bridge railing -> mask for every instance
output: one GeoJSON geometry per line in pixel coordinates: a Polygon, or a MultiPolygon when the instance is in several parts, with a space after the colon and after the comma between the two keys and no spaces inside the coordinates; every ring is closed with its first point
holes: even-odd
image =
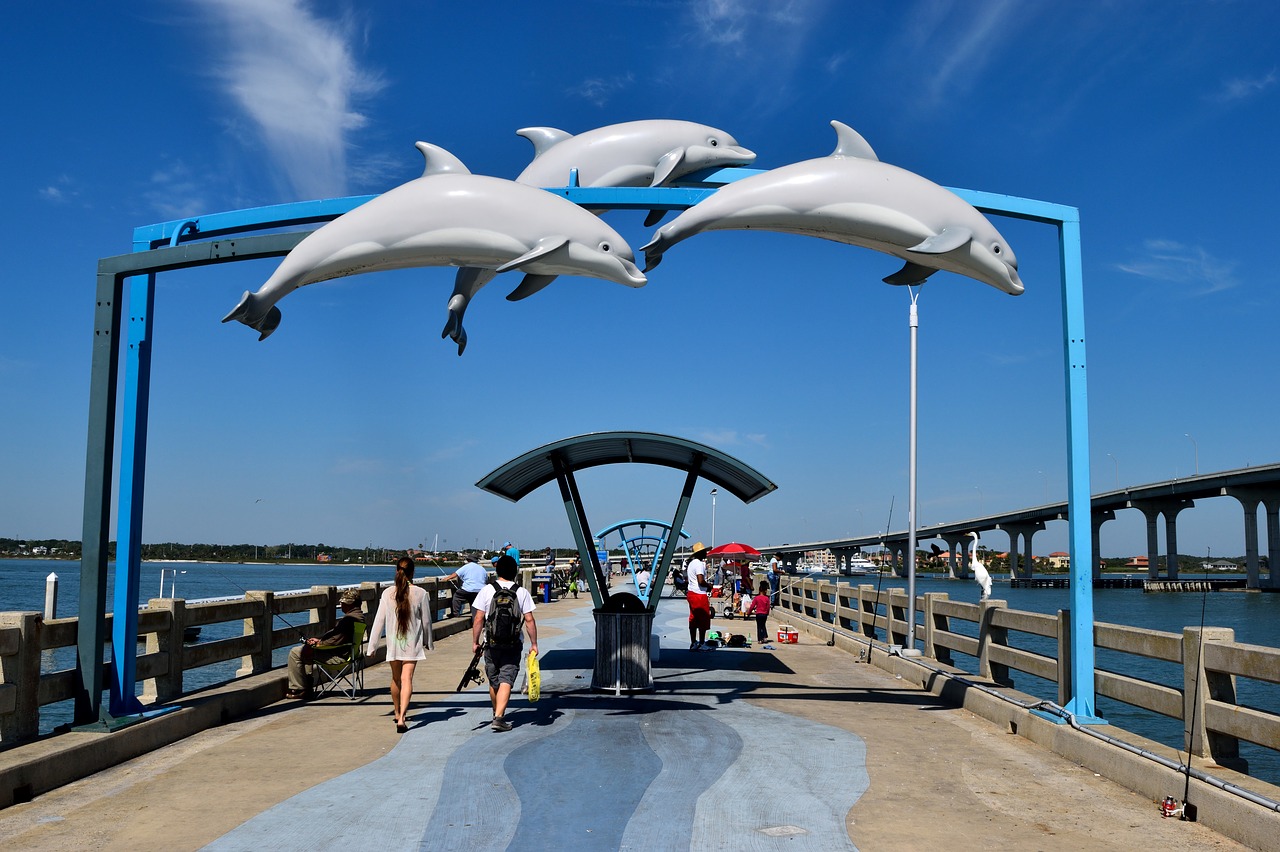
{"type": "MultiPolygon", "coordinates": [[[[317,585],[308,590],[286,592],[248,591],[243,597],[196,602],[170,598],[154,599],[139,610],[136,672],[143,704],[161,704],[178,700],[188,692],[284,666],[285,656],[276,652],[327,631],[335,624],[339,587],[317,585]],[[184,642],[187,628],[201,628],[205,641],[184,642]],[[190,673],[205,670],[194,679],[190,673]],[[220,665],[224,671],[209,669],[220,665]]],[[[37,612],[0,612],[0,742],[6,745],[39,734],[42,708],[74,698],[76,687],[75,652],[79,618],[45,619],[37,612]]],[[[454,587],[435,577],[414,582],[430,595],[433,613],[449,614],[454,587]]],[[[367,623],[373,622],[384,583],[364,582],[357,587],[367,623]]],[[[470,621],[465,618],[445,618],[433,624],[437,638],[465,630],[470,621]]],[[[523,569],[520,582],[532,591],[534,569],[523,569]]],[[[112,613],[107,613],[107,636],[111,629],[112,613]]]]}
{"type": "MultiPolygon", "coordinates": [[[[1111,668],[1095,667],[1095,685],[1098,695],[1183,723],[1190,732],[1193,753],[1244,772],[1248,767],[1238,752],[1241,739],[1269,750],[1280,751],[1280,713],[1275,702],[1255,702],[1274,709],[1263,709],[1238,700],[1239,692],[1253,686],[1268,689],[1280,683],[1280,649],[1236,643],[1233,629],[1214,627],[1189,627],[1177,633],[1106,623],[1094,623],[1094,647],[1103,650],[1111,668]],[[1138,658],[1160,661],[1175,686],[1133,672],[1138,658]]],[[[1032,675],[1057,686],[1056,704],[1065,705],[1069,700],[1070,612],[1063,610],[1054,615],[1009,609],[1004,601],[990,600],[976,604],[949,600],[946,593],[928,593],[917,598],[917,634],[924,657],[1007,688],[1015,685],[1014,673],[1032,675]]],[[[907,597],[900,587],[878,591],[870,584],[856,586],[806,578],[790,583],[779,592],[778,618],[790,613],[838,630],[891,645],[904,646],[907,634],[907,597]]],[[[1034,683],[1023,690],[1034,694],[1034,683]]]]}

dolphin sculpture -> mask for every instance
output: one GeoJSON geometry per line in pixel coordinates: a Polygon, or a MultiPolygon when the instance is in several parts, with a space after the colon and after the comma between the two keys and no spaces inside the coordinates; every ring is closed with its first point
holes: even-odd
{"type": "Polygon", "coordinates": [[[300,286],[354,274],[394,269],[448,265],[479,268],[497,273],[520,269],[526,275],[509,299],[521,299],[536,293],[560,275],[578,275],[604,279],[632,287],[644,286],[647,279],[635,265],[633,251],[617,232],[594,215],[559,196],[505,179],[474,175],[450,152],[425,142],[417,142],[426,162],[423,176],[392,189],[319,228],[302,240],[256,293],[246,292],[238,305],[222,321],[236,320],[259,331],[261,341],[277,328],[282,317],[275,303],[300,286]]]}
{"type": "Polygon", "coordinates": [[[981,281],[1013,296],[1024,292],[1013,250],[984,216],[953,193],[909,171],[880,162],[866,140],[842,122],[832,121],[839,141],[832,155],[788,165],[729,184],[660,228],[644,248],[647,272],[657,266],[670,246],[706,230],[760,229],[813,236],[887,253],[906,261],[901,270],[883,279],[886,283],[904,285],[923,283],[936,270],[946,270],[981,281]]]}
{"type": "MultiPolygon", "coordinates": [[[[577,170],[578,185],[592,187],[652,186],[668,185],[690,173],[704,169],[746,165],[755,160],[755,153],[741,146],[734,137],[714,127],[682,120],[656,119],[613,124],[576,135],[552,127],[523,128],[516,132],[534,144],[535,158],[517,177],[516,182],[537,187],[568,186],[571,170],[577,170]]],[[[448,317],[441,337],[451,337],[458,345],[458,355],[464,351],[467,339],[462,323],[465,310],[473,296],[494,277],[491,270],[471,267],[459,269],[448,305],[448,317]]],[[[645,220],[646,228],[657,223],[666,212],[654,210],[645,220]]]]}

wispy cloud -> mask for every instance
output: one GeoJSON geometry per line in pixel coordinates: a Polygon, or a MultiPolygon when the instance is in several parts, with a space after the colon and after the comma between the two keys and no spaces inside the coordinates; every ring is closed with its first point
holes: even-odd
{"type": "Polygon", "coordinates": [[[69,203],[75,201],[79,196],[79,190],[75,185],[70,177],[62,174],[51,183],[38,189],[39,196],[45,200],[54,203],[69,203]]]}
{"type": "Polygon", "coordinates": [[[308,0],[278,0],[266,4],[257,0],[198,0],[223,31],[213,42],[227,51],[212,64],[225,92],[246,115],[295,197],[312,198],[348,195],[347,150],[349,133],[364,126],[367,120],[357,107],[360,100],[378,91],[383,84],[377,74],[359,66],[350,48],[357,34],[352,20],[332,21],[316,17],[308,0]]]}
{"type": "Polygon", "coordinates": [[[1250,99],[1273,87],[1280,79],[1275,68],[1266,74],[1255,77],[1239,77],[1226,80],[1215,94],[1213,99],[1221,103],[1228,104],[1250,99]]]}
{"type": "Polygon", "coordinates": [[[981,4],[937,2],[927,11],[912,17],[919,25],[907,35],[917,55],[930,57],[931,61],[922,68],[936,65],[936,71],[925,81],[926,91],[923,105],[929,106],[941,102],[954,93],[966,93],[981,76],[990,62],[999,56],[998,46],[1012,41],[1016,36],[1018,19],[1026,8],[1016,0],[1000,0],[981,4]]]}
{"type": "Polygon", "coordinates": [[[1236,262],[1216,258],[1201,247],[1184,245],[1175,241],[1163,239],[1152,239],[1144,242],[1142,255],[1129,262],[1117,264],[1117,268],[1125,272],[1146,278],[1180,284],[1189,284],[1197,287],[1194,295],[1206,295],[1236,287],[1238,283],[1235,273],[1236,262]]]}
{"type": "Polygon", "coordinates": [[[702,430],[696,433],[699,441],[710,446],[752,446],[769,447],[767,436],[762,433],[744,433],[731,429],[720,429],[718,430],[702,430]]]}
{"type": "Polygon", "coordinates": [[[198,179],[184,162],[172,159],[152,171],[147,188],[143,192],[143,196],[151,208],[166,219],[175,219],[205,212],[211,208],[209,201],[204,194],[208,185],[206,180],[198,179]]]}
{"type": "Polygon", "coordinates": [[[694,72],[712,81],[719,90],[727,92],[750,92],[756,102],[748,108],[758,114],[769,114],[788,101],[799,67],[814,60],[809,54],[813,32],[822,26],[831,0],[775,0],[771,3],[752,0],[697,0],[688,5],[681,39],[695,46],[688,54],[697,66],[694,72]]]}
{"type": "Polygon", "coordinates": [[[569,94],[575,94],[599,107],[605,107],[615,94],[631,86],[634,81],[634,74],[630,73],[611,77],[595,77],[587,79],[569,90],[569,94]]]}

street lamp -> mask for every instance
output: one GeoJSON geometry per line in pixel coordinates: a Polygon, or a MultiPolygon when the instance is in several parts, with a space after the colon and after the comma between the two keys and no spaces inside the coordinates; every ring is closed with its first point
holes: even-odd
{"type": "Polygon", "coordinates": [[[710,495],[712,499],[712,513],[711,536],[711,547],[715,548],[715,526],[716,504],[716,497],[718,493],[718,489],[713,487],[710,492],[710,495]]]}
{"type": "Polygon", "coordinates": [[[1195,456],[1195,474],[1199,476],[1198,451],[1198,445],[1194,437],[1193,437],[1188,433],[1184,433],[1184,436],[1188,438],[1192,442],[1195,456]]]}
{"type": "Polygon", "coordinates": [[[1114,455],[1110,453],[1105,454],[1111,458],[1114,464],[1115,476],[1115,481],[1116,489],[1119,490],[1120,486],[1119,482],[1118,467],[1118,461],[1114,455]]]}

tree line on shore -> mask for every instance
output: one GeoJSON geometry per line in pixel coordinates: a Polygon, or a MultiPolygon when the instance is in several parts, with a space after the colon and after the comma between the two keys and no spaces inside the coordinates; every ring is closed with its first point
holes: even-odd
{"type": "MultiPolygon", "coordinates": [[[[242,544],[219,544],[163,542],[142,545],[142,560],[177,560],[203,562],[255,562],[312,563],[319,562],[388,564],[406,553],[429,564],[434,561],[444,564],[459,564],[462,555],[454,550],[435,553],[414,549],[405,550],[381,547],[346,547],[321,543],[291,543],[268,545],[242,544]]],[[[70,560],[81,559],[81,541],[58,539],[29,540],[0,537],[0,558],[52,558],[70,560]]],[[[546,547],[525,552],[525,558],[541,558],[546,547]]],[[[108,560],[116,558],[116,541],[108,544],[108,560]]],[[[557,557],[570,557],[575,551],[556,549],[557,557]]]]}

